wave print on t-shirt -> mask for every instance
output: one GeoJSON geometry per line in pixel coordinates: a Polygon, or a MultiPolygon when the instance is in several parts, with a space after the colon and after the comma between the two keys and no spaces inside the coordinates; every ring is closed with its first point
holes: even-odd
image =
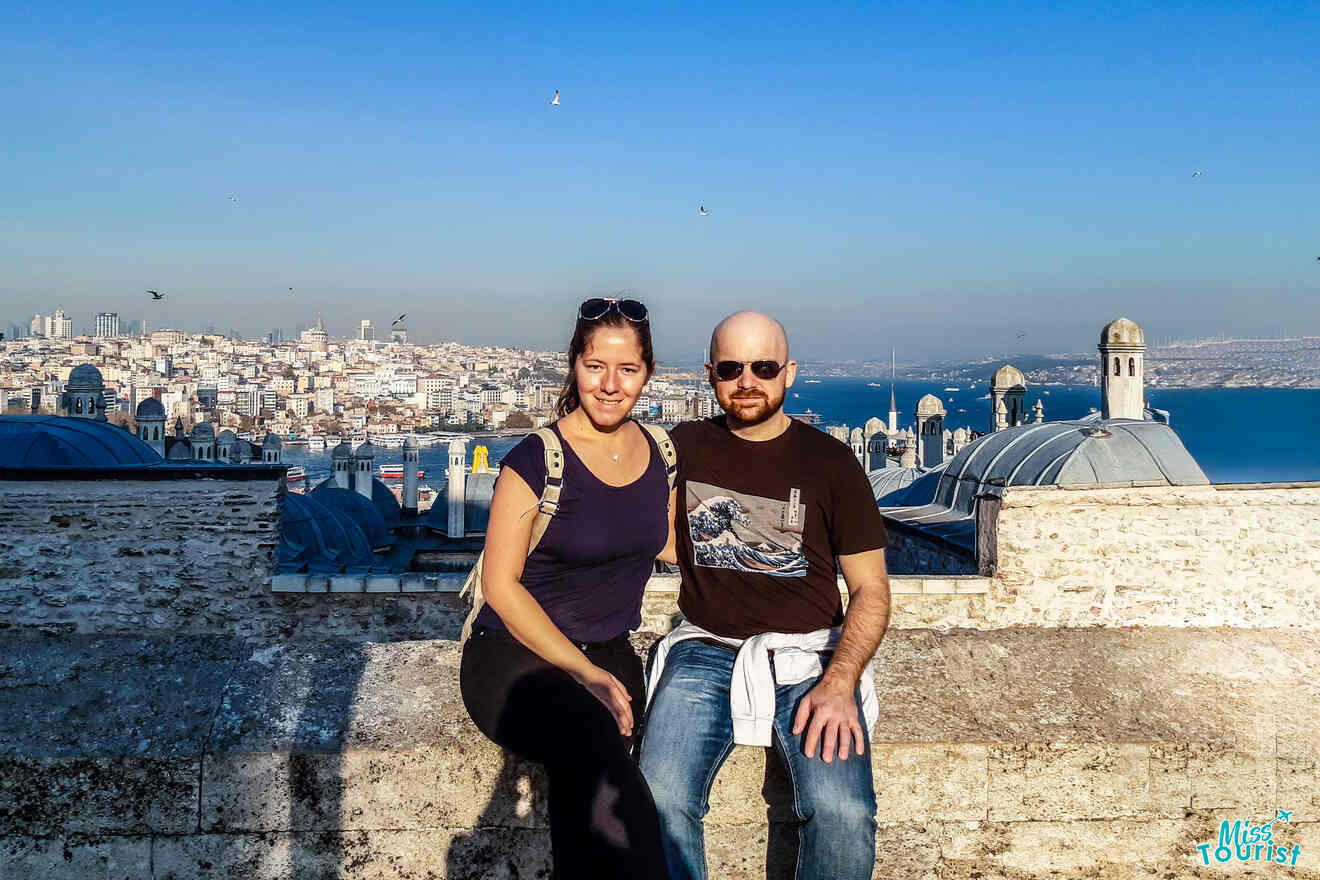
{"type": "Polygon", "coordinates": [[[689,481],[687,485],[687,517],[696,565],[784,577],[806,577],[808,564],[802,551],[801,528],[794,525],[803,522],[804,505],[796,504],[797,510],[790,515],[789,502],[738,493],[708,484],[689,481]]]}

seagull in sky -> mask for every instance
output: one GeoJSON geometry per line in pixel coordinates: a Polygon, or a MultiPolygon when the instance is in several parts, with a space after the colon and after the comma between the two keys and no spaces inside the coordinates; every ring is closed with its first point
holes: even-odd
{"type": "Polygon", "coordinates": [[[153,300],[164,300],[164,295],[154,290],[147,290],[148,293],[151,294],[153,300]]]}
{"type": "Polygon", "coordinates": [[[1197,171],[1196,169],[1192,175],[1193,179],[1194,178],[1202,175],[1202,170],[1198,169],[1197,171]]]}
{"type": "Polygon", "coordinates": [[[1018,339],[1025,337],[1026,333],[1023,332],[1016,335],[1018,339]]]}
{"type": "Polygon", "coordinates": [[[560,106],[560,94],[558,89],[556,89],[553,97],[549,103],[554,106],[560,106]]]}
{"type": "Polygon", "coordinates": [[[290,287],[287,288],[291,295],[294,295],[294,288],[290,286],[290,287]]]}
{"type": "Polygon", "coordinates": [[[710,212],[705,209],[704,206],[699,206],[699,214],[704,217],[709,215],[710,212]]]}
{"type": "Polygon", "coordinates": [[[406,313],[402,314],[392,322],[392,326],[399,324],[406,317],[406,313]]]}

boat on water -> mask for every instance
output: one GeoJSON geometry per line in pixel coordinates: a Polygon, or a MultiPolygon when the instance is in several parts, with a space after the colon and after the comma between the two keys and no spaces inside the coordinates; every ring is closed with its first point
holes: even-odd
{"type": "Polygon", "coordinates": [[[817,379],[807,379],[803,381],[806,384],[819,384],[821,380],[817,379]]]}
{"type": "MultiPolygon", "coordinates": [[[[402,465],[388,464],[378,466],[378,471],[382,480],[388,479],[393,480],[402,480],[404,477],[404,469],[402,465]]],[[[419,479],[424,478],[425,473],[422,469],[416,472],[419,479]]]]}
{"type": "Polygon", "coordinates": [[[872,382],[867,383],[868,387],[874,387],[881,388],[886,387],[882,384],[884,383],[872,382]]]}
{"type": "Polygon", "coordinates": [[[292,466],[287,469],[285,479],[287,483],[296,483],[306,480],[306,469],[300,466],[292,466]]]}
{"type": "Polygon", "coordinates": [[[961,389],[957,387],[946,387],[943,391],[950,392],[956,392],[961,389]]]}
{"type": "Polygon", "coordinates": [[[323,451],[326,447],[326,438],[321,435],[309,435],[307,439],[307,447],[309,451],[323,451]]]}

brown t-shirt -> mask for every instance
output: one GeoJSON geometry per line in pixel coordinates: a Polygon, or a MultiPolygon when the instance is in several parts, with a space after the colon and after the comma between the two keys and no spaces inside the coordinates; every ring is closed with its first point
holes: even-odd
{"type": "Polygon", "coordinates": [[[679,606],[687,620],[724,637],[743,638],[766,632],[804,633],[842,623],[843,614],[836,576],[836,557],[885,547],[886,534],[869,482],[851,449],[829,435],[795,420],[782,435],[767,441],[748,441],[731,434],[723,417],[681,424],[670,431],[679,459],[677,551],[682,578],[679,606]]]}

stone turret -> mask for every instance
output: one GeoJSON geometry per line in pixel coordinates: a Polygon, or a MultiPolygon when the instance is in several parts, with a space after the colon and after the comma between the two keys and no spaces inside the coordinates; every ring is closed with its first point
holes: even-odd
{"type": "Polygon", "coordinates": [[[448,486],[448,526],[447,533],[450,538],[462,538],[464,533],[466,466],[466,440],[462,438],[454,438],[449,445],[449,463],[447,476],[448,486]]]}
{"type": "Polygon", "coordinates": [[[917,445],[916,453],[919,465],[928,468],[942,463],[944,456],[944,439],[943,422],[946,412],[939,398],[928,393],[919,400],[914,415],[916,421],[917,445]]]}
{"type": "Polygon", "coordinates": [[[374,445],[369,441],[365,441],[352,452],[351,463],[353,489],[368,500],[373,498],[373,487],[374,445]]]}
{"type": "Polygon", "coordinates": [[[403,498],[402,507],[405,515],[414,517],[418,514],[419,496],[418,478],[419,454],[419,448],[416,441],[411,435],[404,439],[403,452],[403,498]]]}
{"type": "Polygon", "coordinates": [[[1143,329],[1130,319],[1121,317],[1106,325],[1102,331],[1098,348],[1100,353],[1102,382],[1102,418],[1144,419],[1145,415],[1144,388],[1144,355],[1146,348],[1143,329]]]}
{"type": "Polygon", "coordinates": [[[995,372],[992,378],[990,391],[992,416],[990,430],[995,431],[1025,423],[1025,402],[1026,382],[1022,373],[1016,368],[1010,365],[1005,365],[995,372]]]}
{"type": "Polygon", "coordinates": [[[337,488],[346,489],[351,487],[352,448],[348,441],[343,441],[331,452],[333,477],[337,488]]]}
{"type": "Polygon", "coordinates": [[[160,400],[154,397],[148,397],[141,401],[136,408],[134,421],[138,438],[152,447],[163,458],[165,454],[165,423],[166,415],[164,407],[160,400]]]}

